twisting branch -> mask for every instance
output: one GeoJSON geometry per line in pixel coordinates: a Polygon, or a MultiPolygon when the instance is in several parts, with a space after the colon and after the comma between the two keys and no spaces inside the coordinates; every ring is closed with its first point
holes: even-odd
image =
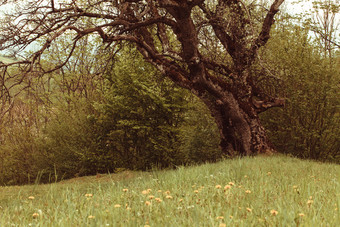
{"type": "Polygon", "coordinates": [[[250,56],[252,60],[254,59],[258,49],[266,44],[269,39],[270,35],[269,36],[271,28],[274,23],[275,20],[274,19],[275,14],[279,11],[279,8],[284,1],[285,0],[275,0],[273,4],[271,6],[269,11],[268,11],[263,23],[261,32],[260,33],[258,37],[255,41],[251,48],[251,51],[250,56]]]}

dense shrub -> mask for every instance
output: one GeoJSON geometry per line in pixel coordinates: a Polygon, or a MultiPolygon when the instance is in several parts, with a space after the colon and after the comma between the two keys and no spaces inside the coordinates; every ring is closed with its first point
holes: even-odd
{"type": "Polygon", "coordinates": [[[0,149],[0,155],[4,157],[0,174],[1,184],[18,184],[32,182],[37,176],[41,182],[48,182],[78,176],[111,172],[122,169],[145,170],[156,168],[172,168],[179,165],[215,161],[221,158],[221,153],[218,147],[218,138],[216,126],[204,105],[187,91],[176,87],[171,81],[165,79],[150,65],[144,63],[139,55],[132,57],[115,59],[106,74],[100,89],[94,97],[82,96],[77,93],[64,92],[64,88],[72,78],[54,84],[55,94],[44,104],[40,108],[43,112],[39,111],[37,124],[25,131],[23,127],[16,128],[12,131],[6,130],[12,137],[6,137],[0,149]]]}
{"type": "Polygon", "coordinates": [[[312,40],[308,35],[308,31],[296,26],[291,32],[279,32],[275,34],[270,44],[268,51],[265,56],[270,63],[280,74],[281,83],[282,87],[277,88],[276,92],[284,95],[286,99],[286,106],[282,109],[273,109],[263,114],[263,119],[272,140],[280,152],[292,154],[299,157],[340,162],[340,120],[339,116],[340,96],[339,90],[340,78],[339,63],[336,58],[332,61],[320,52],[317,46],[313,44],[312,40]]]}

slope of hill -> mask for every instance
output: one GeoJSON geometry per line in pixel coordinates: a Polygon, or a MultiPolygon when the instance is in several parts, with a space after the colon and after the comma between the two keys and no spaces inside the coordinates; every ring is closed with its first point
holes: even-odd
{"type": "Polygon", "coordinates": [[[144,172],[126,172],[73,179],[47,185],[41,185],[6,187],[0,187],[0,226],[133,226],[284,226],[335,226],[340,223],[339,208],[340,204],[339,165],[305,161],[284,156],[272,156],[226,160],[220,163],[189,167],[181,167],[175,170],[144,172]]]}
{"type": "Polygon", "coordinates": [[[1,62],[5,64],[6,64],[15,62],[16,60],[12,58],[7,57],[0,55],[0,64],[1,62]]]}

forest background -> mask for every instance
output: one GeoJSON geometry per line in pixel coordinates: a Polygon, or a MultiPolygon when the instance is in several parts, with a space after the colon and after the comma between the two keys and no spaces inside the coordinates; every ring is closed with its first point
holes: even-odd
{"type": "MultiPolygon", "coordinates": [[[[228,157],[219,150],[219,134],[213,119],[203,103],[188,91],[177,87],[169,80],[165,78],[150,64],[146,63],[133,45],[125,43],[109,48],[102,47],[99,39],[89,36],[82,40],[65,66],[47,75],[41,76],[39,72],[19,81],[13,80],[9,90],[1,90],[2,94],[7,92],[11,93],[11,101],[1,99],[0,108],[0,185],[24,184],[34,182],[38,177],[41,182],[47,182],[79,176],[127,170],[149,170],[155,168],[172,168],[182,165],[188,165],[217,161],[228,157]]],[[[262,114],[261,118],[277,151],[301,158],[340,163],[340,66],[340,57],[338,36],[339,14],[339,1],[316,1],[311,12],[293,16],[282,10],[278,16],[268,44],[260,51],[258,60],[252,69],[261,83],[262,88],[274,94],[279,94],[286,99],[285,107],[272,109],[262,114]]],[[[42,62],[47,68],[59,64],[67,58],[66,53],[72,46],[71,34],[58,39],[49,49],[42,62]]],[[[0,58],[3,63],[11,63],[20,58],[14,48],[0,58]]],[[[21,70],[16,67],[11,67],[12,71],[21,70]]],[[[267,12],[264,4],[263,13],[267,12]]]]}

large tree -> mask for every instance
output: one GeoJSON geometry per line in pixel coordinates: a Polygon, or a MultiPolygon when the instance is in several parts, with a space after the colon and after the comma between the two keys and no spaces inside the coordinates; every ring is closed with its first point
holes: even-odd
{"type": "MultiPolygon", "coordinates": [[[[103,43],[113,50],[123,43],[133,43],[146,61],[150,62],[167,77],[179,86],[188,89],[206,104],[215,120],[220,132],[221,141],[220,146],[223,151],[232,156],[237,154],[248,155],[273,152],[274,150],[267,137],[265,130],[261,124],[258,114],[270,108],[283,105],[283,99],[268,95],[258,87],[252,71],[252,66],[257,59],[257,51],[267,43],[274,18],[284,0],[274,0],[265,13],[263,18],[259,18],[255,11],[260,9],[256,1],[250,3],[240,0],[102,0],[63,0],[34,0],[20,1],[1,0],[0,5],[10,2],[16,5],[16,9],[12,9],[7,17],[2,17],[0,32],[0,49],[17,48],[22,49],[36,42],[40,42],[40,48],[28,58],[18,63],[29,73],[38,70],[45,73],[62,68],[72,58],[72,54],[77,45],[79,40],[86,36],[99,35],[103,43]],[[44,51],[63,34],[74,34],[72,45],[67,56],[57,68],[43,68],[38,64],[44,57],[44,51]]],[[[6,79],[10,77],[6,65],[2,65],[2,90],[6,92],[6,79]]]]}

